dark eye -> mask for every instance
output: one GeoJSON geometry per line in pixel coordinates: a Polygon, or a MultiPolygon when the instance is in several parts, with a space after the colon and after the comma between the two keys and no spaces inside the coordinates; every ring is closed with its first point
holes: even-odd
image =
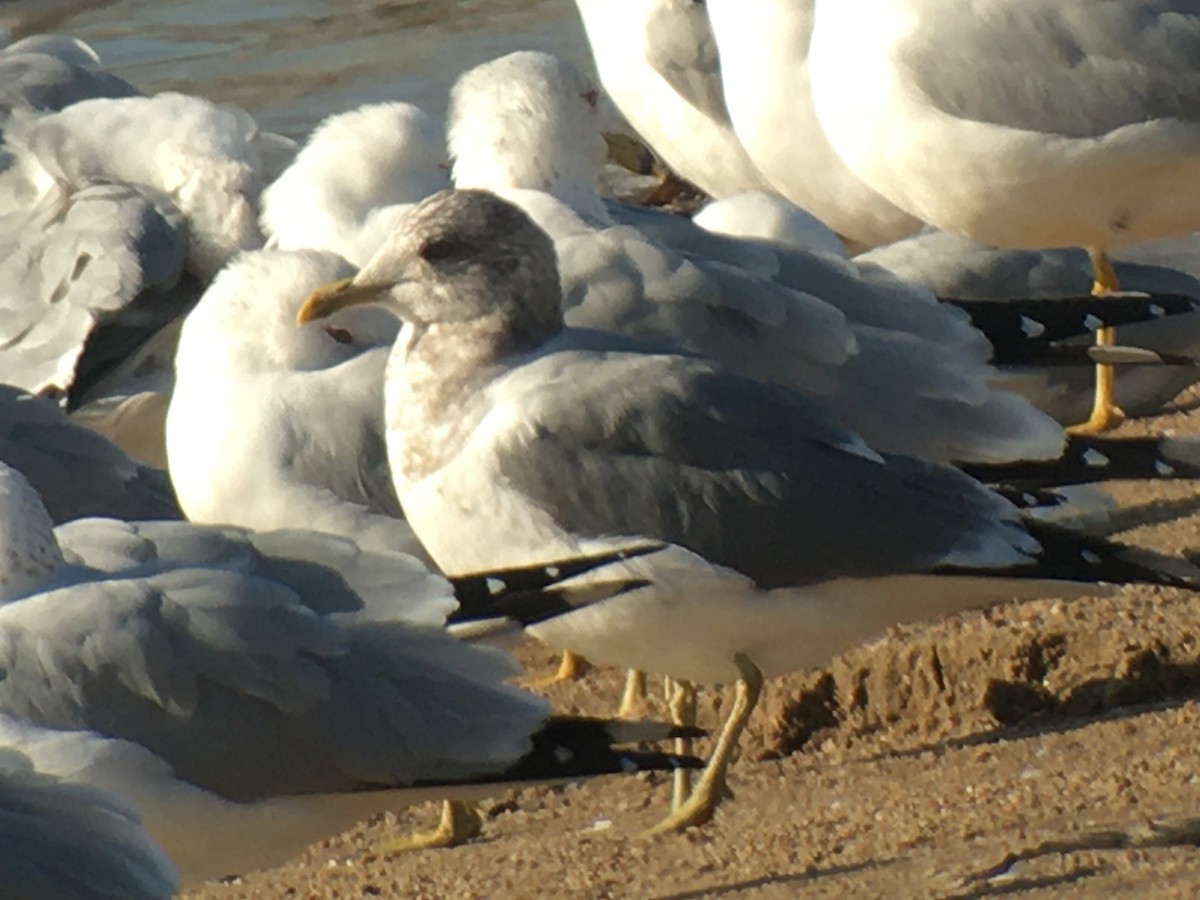
{"type": "Polygon", "coordinates": [[[429,262],[437,262],[452,258],[463,254],[466,248],[461,241],[453,237],[443,237],[429,240],[420,246],[417,252],[420,257],[429,262]]]}
{"type": "Polygon", "coordinates": [[[593,88],[586,91],[581,95],[590,108],[595,108],[599,100],[599,94],[597,90],[593,88]]]}
{"type": "Polygon", "coordinates": [[[324,330],[334,341],[340,344],[348,344],[353,341],[353,337],[350,331],[346,329],[332,326],[326,326],[324,330]]]}

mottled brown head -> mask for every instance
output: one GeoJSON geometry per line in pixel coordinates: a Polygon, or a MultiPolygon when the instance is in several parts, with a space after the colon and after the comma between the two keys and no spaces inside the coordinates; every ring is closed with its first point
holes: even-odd
{"type": "Polygon", "coordinates": [[[413,208],[389,240],[352,280],[323,287],[310,296],[297,317],[303,322],[329,314],[343,306],[366,302],[382,302],[391,305],[403,319],[418,326],[486,320],[510,323],[514,331],[543,341],[562,328],[562,298],[555,250],[552,241],[522,210],[489,192],[473,190],[445,191],[435,194],[413,208]]]}

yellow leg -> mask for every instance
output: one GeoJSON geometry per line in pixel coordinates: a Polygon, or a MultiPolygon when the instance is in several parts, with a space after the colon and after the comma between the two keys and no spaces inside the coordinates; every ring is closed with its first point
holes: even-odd
{"type": "Polygon", "coordinates": [[[621,703],[617,714],[618,718],[632,718],[635,708],[646,698],[647,692],[645,671],[630,669],[627,673],[626,685],[621,703]]]}
{"type": "Polygon", "coordinates": [[[405,837],[381,842],[371,847],[370,854],[377,857],[395,855],[400,853],[418,850],[455,847],[466,843],[481,834],[483,819],[475,805],[464,801],[445,801],[441,819],[437,828],[431,831],[415,833],[405,837]]]}
{"type": "Polygon", "coordinates": [[[647,836],[678,831],[710,821],[717,805],[728,795],[727,772],[740,738],[761,695],[763,680],[760,670],[745,656],[737,654],[734,659],[740,673],[735,700],[709,762],[686,803],[676,809],[660,823],[645,833],[647,836]]]}
{"type": "MultiPolygon", "coordinates": [[[[669,714],[672,724],[683,727],[695,727],[697,720],[697,693],[694,684],[684,681],[674,681],[668,706],[669,714]]],[[[678,809],[685,803],[691,792],[691,773],[689,769],[679,768],[674,771],[673,782],[672,809],[678,809]]],[[[676,738],[674,742],[674,752],[682,756],[692,755],[692,738],[676,738]]]]}
{"type": "Polygon", "coordinates": [[[575,654],[568,650],[563,652],[560,664],[555,673],[547,677],[522,679],[517,682],[520,686],[528,688],[542,688],[551,686],[560,682],[579,679],[586,672],[590,665],[584,658],[575,654]]]}
{"type": "MultiPolygon", "coordinates": [[[[1124,421],[1124,414],[1115,403],[1115,370],[1111,364],[1097,364],[1093,409],[1087,421],[1066,429],[1069,434],[1082,435],[1095,435],[1113,429],[1124,421]]],[[[1104,252],[1090,249],[1094,279],[1091,293],[1099,298],[1119,291],[1119,281],[1110,260],[1104,252]]],[[[1096,346],[1113,346],[1116,341],[1115,327],[1098,328],[1096,335],[1096,346]]]]}

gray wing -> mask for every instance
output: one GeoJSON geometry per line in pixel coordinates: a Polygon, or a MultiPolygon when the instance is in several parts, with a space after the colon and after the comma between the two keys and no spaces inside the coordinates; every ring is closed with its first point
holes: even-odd
{"type": "Polygon", "coordinates": [[[647,20],[644,35],[646,61],[682,98],[714,121],[728,123],[730,119],[723,94],[717,45],[703,2],[660,4],[647,20]]]}
{"type": "Polygon", "coordinates": [[[138,813],[109,794],[85,784],[65,782],[34,770],[28,758],[14,750],[0,750],[0,878],[5,898],[55,898],[59,900],[94,900],[119,897],[135,900],[166,900],[175,894],[177,875],[173,864],[141,828],[138,813]]]}
{"type": "Polygon", "coordinates": [[[1200,14],[1192,0],[1117,0],[1098,4],[1089,0],[1030,0],[1020,3],[984,4],[947,0],[919,0],[921,18],[932,26],[913,30],[899,51],[898,61],[935,106],[957,117],[1016,128],[1078,138],[1097,137],[1120,127],[1167,118],[1200,123],[1200,14]]]}
{"type": "MultiPolygon", "coordinates": [[[[770,381],[825,401],[834,416],[878,450],[950,461],[1053,457],[1061,451],[1062,429],[1023,400],[991,384],[996,372],[989,362],[993,348],[961,311],[943,306],[930,292],[902,282],[876,266],[855,264],[821,254],[713,234],[682,218],[610,203],[608,209],[638,230],[647,246],[654,240],[676,253],[659,252],[676,267],[660,266],[666,275],[654,275],[633,240],[626,242],[629,258],[641,263],[628,278],[641,275],[644,296],[673,303],[642,304],[645,319],[672,316],[659,328],[672,330],[697,350],[715,358],[738,373],[770,381]],[[854,351],[840,359],[808,350],[822,327],[828,340],[848,331],[854,351]],[[841,331],[817,319],[804,321],[799,297],[814,298],[845,317],[841,331]],[[774,298],[781,313],[739,315],[741,295],[750,295],[764,305],[774,298]],[[690,267],[696,269],[695,288],[674,276],[690,267]],[[730,318],[730,327],[704,324],[720,315],[730,318]],[[677,301],[684,288],[694,292],[677,301]]],[[[595,301],[586,294],[583,308],[568,313],[568,322],[635,332],[629,321],[614,317],[612,279],[596,278],[595,301]]],[[[573,260],[564,256],[563,273],[571,285],[573,260]]]]}
{"type": "Polygon", "coordinates": [[[133,461],[120,448],[94,432],[72,423],[56,404],[13,387],[0,384],[0,459],[22,472],[42,497],[53,521],[59,523],[94,515],[133,520],[156,519],[177,519],[182,517],[165,472],[133,461]]]}
{"type": "MultiPolygon", "coordinates": [[[[817,407],[792,392],[722,373],[707,361],[679,357],[562,351],[577,355],[566,360],[553,354],[519,375],[529,393],[510,396],[525,421],[509,432],[497,451],[500,474],[569,532],[590,536],[633,534],[686,547],[709,560],[750,576],[762,587],[800,585],[845,576],[855,577],[928,571],[951,557],[983,559],[996,550],[998,559],[1015,563],[1030,546],[1003,503],[959,472],[909,458],[876,456],[853,434],[831,423],[817,407]],[[546,392],[536,389],[555,365],[564,372],[546,392]]],[[[495,397],[507,390],[500,381],[495,397]]]]}
{"type": "Polygon", "coordinates": [[[166,325],[184,313],[196,299],[195,291],[177,290],[188,245],[182,219],[166,199],[152,192],[125,185],[96,185],[66,197],[52,191],[33,211],[0,217],[0,280],[5,286],[0,305],[0,380],[37,392],[52,388],[78,397],[87,387],[166,325]]]}
{"type": "Polygon", "coordinates": [[[58,588],[0,609],[0,709],[46,727],[85,728],[139,744],[169,762],[178,776],[227,797],[247,800],[285,793],[323,792],[469,776],[503,769],[528,748],[529,735],[546,719],[544,702],[503,683],[516,670],[511,658],[458,642],[439,627],[417,626],[394,612],[408,600],[425,619],[436,604],[452,605],[444,582],[412,567],[412,561],[383,554],[355,554],[346,542],[313,534],[264,536],[171,523],[137,526],[86,519],[57,530],[69,562],[96,562],[98,570],[64,571],[58,588]],[[320,572],[349,555],[353,564],[320,572]]]}

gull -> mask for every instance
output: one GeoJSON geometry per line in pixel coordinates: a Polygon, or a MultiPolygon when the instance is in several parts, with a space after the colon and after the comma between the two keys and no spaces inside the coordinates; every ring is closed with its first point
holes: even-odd
{"type": "Polygon", "coordinates": [[[217,105],[205,99],[177,93],[163,93],[152,97],[98,98],[81,101],[53,114],[14,116],[5,127],[3,148],[11,162],[0,178],[0,213],[19,210],[52,193],[71,193],[96,183],[123,183],[151,188],[168,196],[185,218],[188,233],[187,268],[205,283],[239,251],[261,247],[264,239],[257,225],[257,204],[263,188],[277,175],[281,160],[293,151],[291,142],[261,132],[250,116],[238,107],[217,105]]]}
{"type": "Polygon", "coordinates": [[[711,196],[719,198],[749,190],[769,187],[734,134],[722,94],[721,75],[714,39],[703,5],[689,0],[637,0],[616,6],[604,0],[576,0],[603,86],[630,124],[673,171],[711,196]]]}
{"type": "Polygon", "coordinates": [[[291,165],[262,194],[260,221],[270,248],[289,250],[309,248],[336,252],[358,267],[365,263],[393,229],[398,216],[410,205],[449,185],[444,127],[437,119],[410,103],[391,102],[365,105],[327,118],[313,131],[291,165]]]}
{"type": "Polygon", "coordinates": [[[0,127],[15,110],[34,112],[58,111],[80,100],[102,97],[112,98],[135,96],[141,94],[133,85],[110,73],[103,71],[100,58],[93,48],[81,40],[57,35],[32,35],[0,49],[0,127]]]}
{"type": "Polygon", "coordinates": [[[174,866],[141,828],[138,813],[112,795],[88,785],[73,783],[37,771],[29,757],[15,750],[0,747],[0,881],[7,897],[64,900],[167,900],[175,894],[178,879],[174,866]]]}
{"type": "Polygon", "coordinates": [[[365,546],[425,555],[401,516],[387,464],[383,417],[384,369],[400,323],[385,310],[351,310],[337,318],[302,329],[295,328],[295,316],[308,293],[326,282],[351,275],[355,269],[334,253],[315,250],[265,250],[244,254],[221,272],[183,323],[175,363],[175,385],[166,419],[166,440],[170,475],[183,510],[191,521],[264,529],[303,527],[346,537],[365,546]]]}
{"type": "Polygon", "coordinates": [[[568,606],[574,597],[599,598],[637,583],[617,578],[604,587],[551,585],[613,560],[613,556],[561,562],[553,572],[527,568],[457,580],[452,586],[410,555],[364,550],[348,540],[306,531],[251,532],[176,522],[130,524],[110,519],[84,519],[51,529],[48,513],[20,474],[0,464],[0,735],[0,745],[26,754],[43,774],[107,790],[140,812],[143,826],[176,865],[183,885],[279,864],[308,845],[378,812],[432,799],[476,797],[507,781],[558,780],[688,763],[672,756],[613,749],[610,744],[669,736],[666,726],[551,717],[546,701],[505,683],[517,666],[508,654],[458,641],[442,627],[458,596],[505,595],[519,620],[522,602],[535,619],[568,606]]]}
{"type": "MultiPolygon", "coordinates": [[[[0,381],[61,399],[78,420],[113,439],[129,452],[158,465],[162,459],[162,415],[166,403],[146,402],[146,397],[163,397],[170,387],[164,371],[174,347],[174,325],[200,296],[196,281],[184,273],[189,243],[185,219],[171,200],[154,189],[125,184],[94,184],[77,189],[50,189],[38,198],[22,200],[10,192],[6,197],[17,207],[0,216],[0,275],[6,287],[0,306],[0,381]]],[[[0,174],[0,193],[14,186],[0,174]]]]}
{"type": "Polygon", "coordinates": [[[708,0],[705,5],[719,49],[722,89],[737,138],[772,188],[818,218],[858,249],[889,243],[918,231],[924,223],[865,183],[846,164],[830,144],[818,122],[809,82],[809,48],[813,25],[814,0],[708,0]]]}
{"type": "Polygon", "coordinates": [[[22,473],[41,497],[55,524],[80,518],[100,516],[130,520],[159,520],[183,518],[165,472],[136,462],[107,439],[71,421],[55,403],[10,386],[0,384],[0,460],[22,473]]]}
{"type": "MultiPolygon", "coordinates": [[[[1087,292],[1092,279],[1091,261],[1082,249],[1024,250],[992,247],[943,232],[930,232],[875,249],[857,258],[886,268],[904,280],[923,285],[940,296],[1005,302],[1013,298],[1075,297],[1087,292]]],[[[1195,266],[1195,238],[1138,245],[1116,251],[1112,265],[1123,287],[1153,295],[1172,294],[1200,297],[1200,267],[1195,266]]],[[[1093,403],[1093,373],[1091,367],[1062,365],[1045,367],[1003,366],[1004,386],[1020,393],[1061,423],[1079,422],[1087,417],[1093,403]]],[[[1198,378],[1195,366],[1135,366],[1123,371],[1112,387],[1119,407],[1129,416],[1154,415],[1198,378]]],[[[1200,350],[1200,315],[1195,312],[1121,325],[1123,343],[1169,356],[1194,357],[1200,350]]],[[[1031,319],[1026,324],[1031,331],[1042,327],[1031,319]]]]}
{"type": "MultiPolygon", "coordinates": [[[[1189,4],[1165,0],[1115,0],[1101,4],[1065,0],[997,0],[965,5],[954,0],[869,0],[859,3],[817,0],[809,60],[816,114],[832,146],[860,179],[905,210],[936,227],[992,245],[1025,249],[1084,247],[1092,258],[1093,293],[1107,296],[1120,288],[1108,254],[1122,245],[1190,231],[1200,218],[1200,90],[1200,13],[1189,4]]],[[[1113,398],[1113,368],[1097,368],[1094,407],[1080,432],[1093,433],[1115,426],[1122,418],[1113,398]]],[[[1100,328],[1096,343],[1114,343],[1113,329],[1100,328]]]]}
{"type": "Polygon", "coordinates": [[[389,362],[386,391],[388,453],[397,493],[416,534],[443,571],[453,573],[620,548],[634,541],[662,542],[666,550],[624,564],[648,585],[534,627],[538,639],[610,664],[661,672],[680,682],[737,682],[737,698],[698,788],[655,830],[673,830],[705,822],[725,791],[726,769],[766,676],[826,663],[832,655],[897,623],[926,619],[1018,597],[1073,596],[1096,591],[1095,580],[1180,582],[1110,545],[1021,520],[1013,506],[954,468],[875,451],[801,394],[736,375],[715,362],[611,334],[566,328],[554,243],[525,213],[492,193],[468,190],[440,193],[417,205],[388,244],[357,275],[314,292],[298,314],[302,324],[360,303],[386,303],[405,321],[389,362]]]}
{"type": "Polygon", "coordinates": [[[595,88],[577,69],[546,54],[526,52],[507,55],[463,74],[453,88],[448,128],[455,186],[490,190],[523,208],[555,241],[569,324],[678,344],[718,360],[741,374],[771,381],[818,399],[877,449],[919,455],[942,461],[999,461],[1016,458],[1052,458],[1060,454],[1064,437],[1060,426],[1022,399],[992,385],[991,344],[959,312],[941,305],[929,291],[905,284],[878,267],[857,267],[832,255],[712,234],[681,217],[602,201],[594,187],[605,154],[600,113],[588,99],[595,88]]]}
{"type": "Polygon", "coordinates": [[[848,254],[840,238],[818,218],[778,195],[760,191],[748,191],[707,203],[691,218],[694,223],[707,231],[732,237],[766,241],[808,251],[846,258],[848,254]]]}

